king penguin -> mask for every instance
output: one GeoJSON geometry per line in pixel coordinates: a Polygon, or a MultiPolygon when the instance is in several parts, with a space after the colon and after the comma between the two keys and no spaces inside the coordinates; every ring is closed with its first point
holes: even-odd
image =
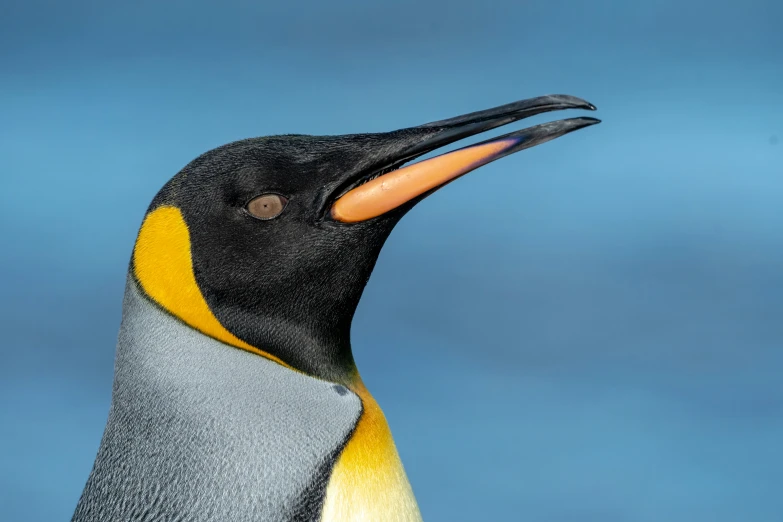
{"type": "Polygon", "coordinates": [[[336,136],[281,135],[236,141],[202,154],[169,180],[154,198],[142,220],[129,265],[116,353],[111,409],[95,462],[75,511],[72,522],[414,522],[422,518],[382,410],[365,387],[355,365],[350,340],[351,321],[384,242],[403,215],[426,196],[459,177],[494,160],[599,122],[584,116],[540,124],[413,163],[417,158],[464,138],[544,112],[565,109],[595,110],[592,104],[573,96],[549,95],[393,132],[336,136]]]}

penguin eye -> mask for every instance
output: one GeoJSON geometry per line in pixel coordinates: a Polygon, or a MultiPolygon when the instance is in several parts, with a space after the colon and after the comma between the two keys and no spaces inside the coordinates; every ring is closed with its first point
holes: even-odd
{"type": "Polygon", "coordinates": [[[246,205],[246,209],[249,214],[258,219],[267,220],[274,218],[281,214],[285,207],[288,201],[286,198],[277,194],[263,194],[253,199],[246,205]]]}

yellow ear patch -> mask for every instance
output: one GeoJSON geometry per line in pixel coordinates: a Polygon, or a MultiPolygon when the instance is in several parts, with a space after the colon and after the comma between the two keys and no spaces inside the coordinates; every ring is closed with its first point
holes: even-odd
{"type": "Polygon", "coordinates": [[[180,210],[172,206],[161,206],[148,214],[143,223],[137,239],[133,254],[134,273],[145,293],[163,308],[189,325],[207,335],[232,346],[246,350],[272,360],[289,368],[292,368],[278,358],[243,341],[227,330],[218,320],[208,306],[197,284],[193,269],[189,230],[180,210]]]}

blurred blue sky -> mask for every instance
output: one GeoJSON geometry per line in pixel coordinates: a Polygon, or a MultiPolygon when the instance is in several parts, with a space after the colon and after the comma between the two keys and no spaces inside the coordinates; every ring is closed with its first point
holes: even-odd
{"type": "Polygon", "coordinates": [[[68,520],[91,468],[107,415],[126,267],[137,228],[149,201],[165,181],[199,153],[237,138],[280,133],[335,134],[391,130],[543,94],[571,93],[597,104],[602,124],[492,164],[449,186],[409,213],[388,241],[353,323],[355,354],[366,382],[384,407],[426,521],[504,520],[633,522],[778,522],[783,520],[783,67],[783,3],[776,1],[715,2],[703,0],[610,1],[384,2],[153,2],[5,0],[0,6],[0,219],[2,227],[0,315],[0,519],[15,522],[68,520]]]}

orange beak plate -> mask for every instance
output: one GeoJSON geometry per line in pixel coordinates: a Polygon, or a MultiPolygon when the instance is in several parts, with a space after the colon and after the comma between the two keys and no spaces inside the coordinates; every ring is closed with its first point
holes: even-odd
{"type": "MultiPolygon", "coordinates": [[[[486,164],[511,154],[551,140],[582,128],[599,123],[598,119],[582,117],[549,122],[508,134],[431,158],[389,172],[350,190],[336,200],[331,209],[331,215],[334,220],[346,223],[362,222],[385,214],[414,199],[437,189],[459,177],[486,164]]],[[[595,108],[585,101],[583,106],[577,108],[595,108]]],[[[519,118],[505,118],[514,121],[519,118]]],[[[502,119],[500,124],[506,124],[502,119]]]]}

